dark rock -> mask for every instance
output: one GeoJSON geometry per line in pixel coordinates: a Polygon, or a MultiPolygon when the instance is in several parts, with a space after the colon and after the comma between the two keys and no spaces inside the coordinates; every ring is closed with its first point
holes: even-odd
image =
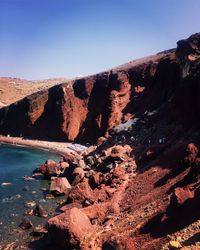
{"type": "Polygon", "coordinates": [[[37,204],[34,210],[34,215],[45,218],[48,217],[48,212],[41,206],[43,205],[37,204]]]}
{"type": "Polygon", "coordinates": [[[21,228],[25,230],[28,229],[30,229],[33,225],[30,219],[26,217],[25,216],[19,226],[21,228]]]}

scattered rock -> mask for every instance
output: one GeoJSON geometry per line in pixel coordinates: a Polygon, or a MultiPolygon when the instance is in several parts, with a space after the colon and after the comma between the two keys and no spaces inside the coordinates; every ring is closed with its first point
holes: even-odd
{"type": "Polygon", "coordinates": [[[34,180],[36,179],[31,176],[23,176],[23,179],[26,181],[34,180]]]}
{"type": "Polygon", "coordinates": [[[29,207],[27,208],[33,207],[37,204],[36,203],[35,201],[28,201],[30,202],[26,202],[25,207],[29,207]]]}
{"type": "Polygon", "coordinates": [[[123,180],[125,175],[125,171],[123,167],[119,166],[115,168],[113,172],[113,176],[114,178],[118,178],[123,180]]]}
{"type": "Polygon", "coordinates": [[[28,209],[30,210],[25,211],[24,215],[31,215],[29,216],[33,215],[33,209],[28,209]]]}
{"type": "Polygon", "coordinates": [[[48,199],[54,199],[55,197],[55,196],[49,193],[50,194],[47,194],[45,198],[48,199]]]}
{"type": "Polygon", "coordinates": [[[38,237],[36,236],[41,236],[47,234],[48,232],[48,230],[44,227],[38,226],[36,227],[35,227],[32,233],[32,235],[38,237]]]}
{"type": "Polygon", "coordinates": [[[50,192],[51,192],[57,195],[60,194],[65,194],[65,195],[69,194],[70,190],[71,190],[71,186],[67,179],[68,178],[62,177],[52,177],[51,179],[50,192]]]}
{"type": "Polygon", "coordinates": [[[19,226],[20,228],[25,229],[23,230],[30,229],[32,226],[33,228],[33,225],[30,219],[26,217],[25,216],[19,226]]]}
{"type": "Polygon", "coordinates": [[[84,178],[85,174],[84,170],[82,169],[84,168],[78,167],[76,168],[75,168],[72,174],[74,178],[72,185],[76,185],[77,184],[84,178]]]}
{"type": "Polygon", "coordinates": [[[41,206],[43,205],[37,204],[34,210],[34,214],[40,217],[46,218],[47,216],[48,218],[48,212],[41,206]]]}

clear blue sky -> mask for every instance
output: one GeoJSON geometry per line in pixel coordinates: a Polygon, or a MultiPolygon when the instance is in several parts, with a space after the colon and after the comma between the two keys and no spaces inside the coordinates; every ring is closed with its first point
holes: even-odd
{"type": "Polygon", "coordinates": [[[193,33],[200,32],[200,0],[0,0],[0,76],[9,76],[30,79],[41,79],[55,77],[72,77],[97,73],[103,70],[108,69],[131,60],[153,54],[160,51],[171,48],[176,47],[176,42],[181,39],[186,38],[193,33]]]}

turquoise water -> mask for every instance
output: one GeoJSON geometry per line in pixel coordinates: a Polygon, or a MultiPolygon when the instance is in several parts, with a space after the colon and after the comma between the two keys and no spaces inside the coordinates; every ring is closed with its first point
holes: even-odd
{"type": "Polygon", "coordinates": [[[53,202],[44,199],[44,194],[41,190],[41,187],[47,186],[49,184],[45,181],[41,180],[33,180],[25,181],[22,177],[26,175],[30,176],[35,168],[36,168],[43,163],[48,159],[52,159],[57,161],[61,158],[59,156],[49,152],[37,150],[34,149],[0,144],[0,241],[3,240],[5,241],[5,230],[7,235],[10,230],[17,228],[23,217],[23,213],[28,209],[24,207],[27,201],[34,201],[39,202],[48,208],[48,202],[53,202]],[[1,184],[9,181],[13,185],[3,186],[1,184]],[[26,190],[23,188],[26,187],[26,190]]]}

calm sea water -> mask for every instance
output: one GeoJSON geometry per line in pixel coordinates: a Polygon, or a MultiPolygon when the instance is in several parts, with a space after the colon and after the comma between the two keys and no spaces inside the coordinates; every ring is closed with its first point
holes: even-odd
{"type": "Polygon", "coordinates": [[[19,147],[0,144],[0,237],[0,241],[5,241],[8,236],[9,230],[12,234],[13,229],[17,228],[23,217],[23,213],[28,209],[24,207],[27,201],[33,201],[40,202],[44,207],[48,207],[48,202],[53,202],[44,199],[44,194],[41,190],[41,187],[45,187],[49,184],[45,181],[39,180],[35,180],[25,181],[22,177],[26,175],[31,175],[34,169],[44,162],[48,159],[52,159],[57,161],[61,158],[57,155],[53,154],[49,152],[37,150],[29,148],[19,147]],[[1,183],[5,182],[11,182],[13,185],[6,186],[2,186],[1,183]],[[27,191],[24,187],[26,187],[27,191]]]}

